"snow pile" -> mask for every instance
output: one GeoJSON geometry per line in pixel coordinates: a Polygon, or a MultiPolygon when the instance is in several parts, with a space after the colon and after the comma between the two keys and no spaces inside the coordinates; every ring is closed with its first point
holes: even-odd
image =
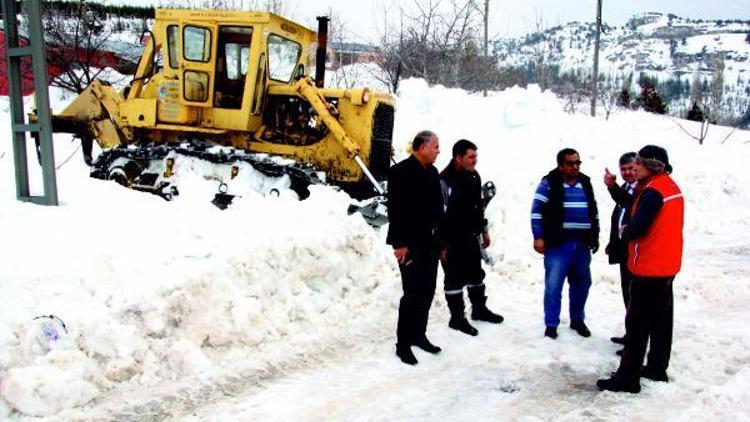
{"type": "MultiPolygon", "coordinates": [[[[140,414],[148,400],[154,400],[153,415],[196,415],[197,419],[236,420],[279,418],[279,410],[290,418],[380,419],[450,415],[449,419],[470,420],[480,415],[533,420],[619,416],[644,415],[659,407],[662,418],[740,419],[746,414],[750,338],[745,327],[750,289],[746,284],[749,249],[745,234],[750,227],[750,174],[745,169],[750,133],[728,129],[713,126],[705,145],[699,146],[669,118],[631,111],[616,113],[608,121],[564,113],[558,98],[535,87],[510,89],[486,98],[461,91],[427,86],[423,80],[405,80],[398,101],[394,142],[398,160],[406,157],[406,147],[417,131],[430,128],[441,136],[440,170],[449,161],[451,144],[462,137],[479,144],[479,170],[484,180],[494,180],[499,192],[488,211],[496,265],[486,270],[490,307],[507,316],[496,335],[484,324],[473,342],[445,327],[446,310],[438,287],[429,335],[446,350],[436,358],[422,355],[415,373],[394,360],[391,348],[401,281],[383,233],[370,229],[358,215],[347,216],[348,196],[329,187],[313,187],[309,200],[298,201],[291,195],[263,195],[273,187],[284,189],[284,181],[271,185],[241,168],[240,177],[261,187],[260,192],[242,191],[228,210],[220,211],[210,204],[218,182],[193,175],[198,163],[177,160],[179,195],[172,202],[90,178],[78,155],[77,145],[64,136],[55,137],[61,207],[49,208],[16,202],[10,142],[0,145],[0,232],[5,238],[0,283],[0,417],[51,416],[58,420],[140,414]],[[591,265],[595,281],[587,310],[594,337],[585,343],[563,329],[557,343],[542,339],[542,260],[531,248],[529,213],[533,192],[540,178],[553,167],[556,151],[567,146],[580,150],[584,172],[592,177],[600,209],[604,249],[612,204],[601,181],[605,166],[616,173],[618,155],[649,143],[666,146],[687,201],[685,266],[677,281],[675,344],[670,374],[677,378],[665,386],[645,385],[643,406],[611,394],[596,395],[582,388],[614,368],[616,360],[608,337],[622,332],[622,309],[617,272],[599,251],[591,265]],[[202,396],[181,393],[229,377],[241,377],[251,369],[271,378],[268,389],[247,388],[254,395],[194,412],[202,396]],[[53,314],[63,318],[70,332],[44,349],[34,317],[53,314]],[[274,383],[269,373],[281,378],[290,360],[310,370],[289,382],[274,383]],[[313,370],[320,357],[333,354],[345,343],[346,362],[313,370]],[[163,398],[164,390],[181,392],[172,402],[163,398]],[[119,406],[138,409],[132,412],[109,412],[119,406]],[[469,407],[453,405],[472,396],[469,407]],[[468,381],[455,391],[456,378],[468,381]],[[171,403],[180,410],[162,410],[171,403]]],[[[35,192],[39,193],[40,175],[30,154],[35,192]]],[[[690,122],[680,122],[688,131],[697,130],[690,122]]]]}
{"type": "MultiPolygon", "coordinates": [[[[176,182],[182,193],[171,202],[88,177],[77,144],[64,136],[56,137],[57,164],[74,154],[57,172],[61,207],[41,207],[16,201],[10,143],[0,146],[0,231],[6,239],[0,271],[0,384],[1,410],[11,408],[28,415],[53,415],[63,409],[83,405],[118,383],[150,385],[198,374],[204,377],[221,370],[227,353],[251,354],[258,346],[276,342],[303,345],[318,338],[319,326],[333,333],[369,318],[355,309],[392,309],[396,285],[381,280],[394,278],[396,269],[382,240],[359,215],[347,216],[348,196],[329,187],[312,187],[310,199],[300,202],[283,190],[279,196],[267,197],[248,189],[240,190],[231,207],[223,213],[210,203],[219,183],[192,174],[197,163],[178,159],[176,182]],[[52,313],[62,318],[71,332],[45,352],[38,340],[40,327],[32,318],[52,313]]],[[[237,180],[263,187],[268,181],[242,167],[237,180]]],[[[41,193],[40,178],[33,151],[29,150],[34,193],[41,193]]],[[[9,132],[7,119],[2,124],[9,132]]]]}

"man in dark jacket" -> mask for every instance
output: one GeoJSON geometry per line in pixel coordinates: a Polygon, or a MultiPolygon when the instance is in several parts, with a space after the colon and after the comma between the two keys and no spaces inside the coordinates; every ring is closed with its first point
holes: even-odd
{"type": "Polygon", "coordinates": [[[466,287],[472,306],[471,316],[473,320],[499,323],[503,322],[503,317],[492,312],[486,306],[485,286],[483,282],[485,274],[481,266],[482,257],[480,247],[485,248],[489,246],[491,240],[487,228],[481,192],[481,178],[476,171],[477,155],[477,146],[470,141],[462,139],[455,143],[452,150],[452,159],[440,175],[445,207],[445,215],[441,226],[442,260],[445,274],[444,287],[445,295],[451,316],[448,327],[473,336],[478,334],[477,329],[470,325],[466,318],[464,311],[463,288],[466,287]],[[478,235],[482,235],[482,246],[478,240],[478,235]]]}
{"type": "MultiPolygon", "coordinates": [[[[619,160],[619,170],[624,182],[621,186],[617,185],[616,176],[605,169],[604,182],[610,194],[616,205],[612,213],[609,242],[605,248],[605,252],[608,256],[610,264],[619,264],[623,301],[626,308],[629,301],[630,280],[632,276],[627,269],[627,245],[620,237],[619,229],[629,222],[629,212],[633,199],[633,193],[637,183],[634,172],[636,152],[629,152],[622,155],[619,160]]],[[[624,337],[611,337],[612,341],[618,344],[624,344],[624,337]]],[[[621,349],[618,354],[622,353],[621,349]]]]}
{"type": "Polygon", "coordinates": [[[413,152],[410,157],[391,167],[388,177],[388,211],[389,223],[387,243],[394,248],[394,254],[398,262],[402,279],[403,295],[400,301],[397,331],[396,355],[405,363],[413,365],[418,362],[411,349],[412,344],[430,353],[439,353],[441,349],[430,342],[426,336],[428,317],[436,286],[439,240],[438,230],[443,211],[443,203],[439,176],[437,170],[433,165],[439,152],[439,138],[431,131],[422,131],[417,134],[412,143],[413,152]]]}
{"type": "Polygon", "coordinates": [[[567,277],[569,285],[569,299],[570,327],[583,337],[589,337],[591,333],[585,323],[585,306],[591,281],[590,265],[591,253],[595,253],[599,247],[599,227],[597,207],[589,177],[580,172],[581,161],[578,152],[570,148],[565,148],[557,153],[557,166],[544,177],[537,188],[532,206],[531,221],[535,251],[544,255],[545,277],[544,309],[545,331],[544,335],[553,339],[557,338],[563,283],[567,277]]]}
{"type": "Polygon", "coordinates": [[[684,200],[681,190],[669,176],[672,170],[666,150],[658,146],[648,145],[640,150],[636,159],[635,174],[639,184],[636,191],[629,224],[622,229],[622,237],[628,244],[628,269],[632,274],[630,297],[626,315],[626,342],[619,368],[611,378],[598,380],[597,385],[600,390],[636,393],[640,392],[640,377],[663,382],[668,382],[666,370],[670,361],[673,323],[673,280],[681,268],[683,244],[684,200]],[[642,367],[648,344],[648,364],[642,367]]]}

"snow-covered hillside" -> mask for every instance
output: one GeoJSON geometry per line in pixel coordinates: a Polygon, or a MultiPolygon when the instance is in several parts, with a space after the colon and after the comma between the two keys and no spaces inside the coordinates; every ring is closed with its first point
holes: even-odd
{"type": "MultiPolygon", "coordinates": [[[[480,173],[498,185],[498,196],[488,210],[496,266],[487,269],[490,306],[507,317],[501,326],[478,325],[480,335],[473,339],[448,329],[446,305],[438,288],[428,334],[444,350],[438,357],[421,354],[416,368],[402,366],[393,353],[396,310],[401,287],[395,262],[381,232],[372,230],[356,215],[346,216],[347,196],[327,187],[314,189],[310,198],[302,202],[246,193],[224,212],[209,204],[216,183],[184,175],[179,196],[172,202],[90,178],[70,137],[55,137],[61,207],[47,208],[15,201],[11,143],[0,144],[0,232],[3,238],[0,272],[0,419],[37,420],[423,420],[441,418],[452,420],[742,420],[750,417],[750,336],[745,325],[748,320],[750,245],[746,234],[750,228],[750,173],[746,172],[750,133],[731,129],[715,127],[702,147],[682,132],[671,119],[642,112],[621,111],[607,120],[565,113],[559,99],[534,87],[510,89],[484,98],[411,80],[402,82],[394,139],[398,160],[406,157],[405,147],[415,132],[429,127],[441,136],[440,169],[448,162],[451,143],[463,137],[479,144],[480,173]],[[531,248],[529,213],[532,196],[540,177],[554,166],[555,151],[570,146],[580,150],[584,171],[593,177],[606,240],[611,202],[600,180],[606,166],[615,171],[619,154],[653,142],[668,148],[677,180],[686,195],[686,258],[683,272],[677,277],[675,339],[669,385],[646,382],[640,396],[595,392],[594,381],[616,367],[615,346],[607,339],[622,332],[623,313],[617,272],[600,252],[595,257],[587,318],[594,337],[584,340],[565,328],[556,342],[542,337],[542,260],[531,248]],[[38,316],[53,314],[65,320],[69,333],[46,350],[38,316]]],[[[35,166],[31,172],[38,193],[40,174],[35,166]]],[[[689,130],[697,130],[691,122],[679,122],[689,130]]],[[[6,116],[0,129],[10,133],[6,116]]]]}
{"type": "MultiPolygon", "coordinates": [[[[748,111],[750,104],[750,43],[747,39],[750,28],[750,21],[698,21],[657,13],[650,13],[633,17],[626,26],[616,27],[604,25],[601,39],[600,72],[603,76],[613,79],[615,86],[622,86],[622,81],[630,75],[635,75],[631,88],[637,91],[637,78],[641,72],[664,83],[670,80],[680,82],[682,86],[672,85],[674,92],[664,94],[682,97],[674,98],[670,105],[672,114],[681,115],[689,105],[687,99],[696,71],[701,81],[711,82],[716,66],[716,60],[720,57],[724,62],[724,112],[740,116],[748,111]]],[[[524,66],[543,57],[546,64],[559,66],[560,72],[590,74],[593,63],[595,24],[574,22],[516,39],[501,39],[494,44],[494,51],[503,66],[524,66]]]]}

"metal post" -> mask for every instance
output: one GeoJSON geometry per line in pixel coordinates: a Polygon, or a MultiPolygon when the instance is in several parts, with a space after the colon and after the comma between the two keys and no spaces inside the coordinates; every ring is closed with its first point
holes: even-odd
{"type": "Polygon", "coordinates": [[[591,116],[595,118],[596,112],[596,105],[598,85],[598,69],[600,41],[602,6],[602,0],[597,0],[596,34],[595,39],[594,62],[594,66],[592,80],[591,110],[591,116]]]}
{"type": "Polygon", "coordinates": [[[47,85],[46,55],[42,29],[40,0],[28,0],[26,17],[29,25],[29,46],[21,46],[18,31],[16,0],[2,0],[3,24],[5,33],[7,73],[8,74],[12,133],[16,179],[16,191],[18,200],[47,205],[58,205],[54,155],[52,140],[51,113],[47,85]],[[26,151],[27,133],[37,137],[40,143],[41,161],[43,174],[44,196],[31,196],[29,186],[28,160],[26,151]],[[35,101],[38,119],[34,122],[26,122],[23,100],[22,85],[22,61],[24,57],[31,57],[35,91],[35,101]]]}

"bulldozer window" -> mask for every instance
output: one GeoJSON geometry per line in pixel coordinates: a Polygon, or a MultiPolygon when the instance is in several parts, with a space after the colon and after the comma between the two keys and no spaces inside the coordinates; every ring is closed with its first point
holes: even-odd
{"type": "Polygon", "coordinates": [[[216,72],[217,77],[216,94],[214,100],[215,106],[225,108],[240,109],[245,89],[245,78],[248,70],[250,47],[253,27],[223,26],[219,28],[218,57],[216,72]]]}
{"type": "Polygon", "coordinates": [[[226,77],[230,80],[237,80],[246,75],[249,53],[249,46],[235,43],[228,43],[225,45],[226,69],[226,77]]]}
{"type": "Polygon", "coordinates": [[[208,29],[194,26],[185,26],[183,32],[183,48],[184,58],[191,61],[206,62],[210,61],[211,45],[211,34],[208,29]]]}
{"type": "Polygon", "coordinates": [[[168,52],[169,64],[170,68],[175,69],[179,68],[178,57],[178,47],[177,40],[179,29],[178,25],[171,25],[167,27],[167,36],[168,52]]]}
{"type": "Polygon", "coordinates": [[[184,88],[183,90],[185,99],[189,101],[200,102],[208,101],[208,93],[209,75],[203,72],[195,71],[184,71],[184,88]]]}
{"type": "Polygon", "coordinates": [[[300,44],[293,41],[274,34],[268,36],[269,71],[269,75],[271,79],[282,82],[289,82],[295,71],[300,56],[301,48],[300,44]]]}

